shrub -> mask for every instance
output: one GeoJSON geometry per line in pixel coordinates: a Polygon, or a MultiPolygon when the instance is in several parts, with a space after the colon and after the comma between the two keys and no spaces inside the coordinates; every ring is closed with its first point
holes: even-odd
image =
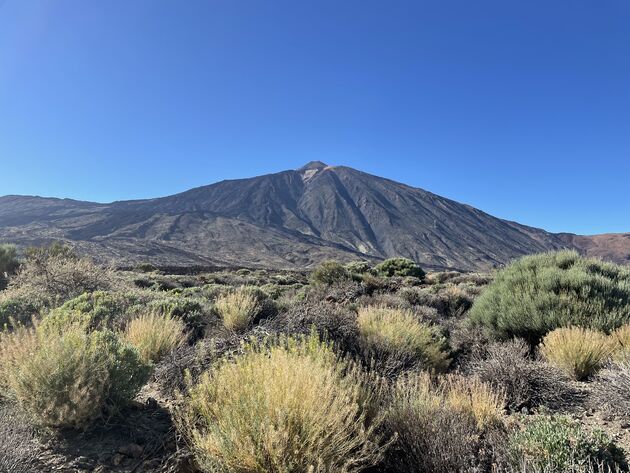
{"type": "Polygon", "coordinates": [[[173,318],[168,315],[162,315],[154,313],[144,314],[134,319],[128,324],[124,333],[124,338],[130,343],[136,347],[142,360],[146,362],[156,362],[163,356],[183,344],[186,338],[185,333],[185,326],[181,320],[173,318]]]}
{"type": "Polygon", "coordinates": [[[26,253],[26,259],[15,276],[10,281],[9,288],[17,288],[47,302],[48,307],[52,307],[85,293],[89,293],[100,290],[109,290],[115,286],[115,278],[113,272],[109,269],[96,264],[91,259],[77,257],[69,248],[58,245],[54,245],[50,247],[30,249],[26,253]]]}
{"type": "Polygon", "coordinates": [[[26,291],[22,290],[8,290],[0,293],[0,330],[6,327],[13,328],[14,324],[22,325],[30,323],[31,319],[41,311],[46,304],[43,300],[39,299],[36,294],[30,294],[26,291]]]}
{"type": "Polygon", "coordinates": [[[528,345],[522,340],[517,339],[507,342],[493,343],[486,347],[483,353],[476,353],[467,367],[469,371],[483,381],[504,392],[506,396],[506,407],[515,412],[525,408],[534,408],[541,405],[550,406],[558,406],[571,397],[572,393],[565,375],[560,371],[544,363],[530,358],[528,345]]]}
{"type": "Polygon", "coordinates": [[[15,399],[36,424],[57,427],[83,427],[106,411],[114,411],[132,399],[148,378],[149,368],[140,361],[137,351],[131,346],[123,343],[113,332],[107,331],[86,332],[80,325],[70,325],[61,330],[44,330],[39,327],[32,329],[21,328],[10,334],[3,334],[0,341],[0,385],[5,394],[15,399]]]}
{"type": "Polygon", "coordinates": [[[17,254],[17,250],[14,245],[2,244],[0,247],[0,290],[5,289],[7,285],[9,276],[13,274],[17,269],[19,265],[19,260],[17,254]]]}
{"type": "Polygon", "coordinates": [[[212,372],[204,374],[198,384],[190,390],[182,417],[199,465],[203,471],[240,472],[344,472],[359,471],[376,462],[381,456],[382,447],[375,432],[378,423],[369,424],[363,404],[365,394],[359,374],[337,359],[330,346],[312,337],[297,339],[281,339],[268,348],[260,344],[249,344],[244,353],[232,362],[225,361],[212,372]]]}
{"type": "Polygon", "coordinates": [[[424,368],[439,371],[445,370],[449,363],[448,356],[445,350],[445,340],[435,327],[422,323],[408,310],[373,306],[360,308],[358,312],[358,322],[361,344],[368,355],[372,357],[376,363],[381,363],[391,371],[418,365],[424,368]]]}
{"type": "Polygon", "coordinates": [[[374,267],[375,274],[385,277],[397,276],[402,277],[410,276],[422,279],[426,274],[418,264],[406,258],[389,258],[374,267]]]}
{"type": "Polygon", "coordinates": [[[335,261],[325,261],[313,270],[310,276],[310,282],[313,284],[331,285],[337,282],[350,279],[350,274],[343,265],[335,261]]]}
{"type": "Polygon", "coordinates": [[[572,250],[524,257],[499,272],[495,279],[475,301],[470,313],[471,323],[485,328],[493,337],[504,339],[515,337],[525,338],[530,344],[535,344],[550,331],[562,326],[577,326],[597,329],[608,332],[630,321],[630,269],[614,264],[583,258],[572,250]]]}
{"type": "Polygon", "coordinates": [[[513,465],[517,467],[525,463],[535,468],[553,473],[580,471],[576,469],[588,466],[596,467],[600,465],[611,468],[620,467],[625,469],[625,461],[622,453],[610,438],[600,431],[587,432],[575,421],[565,416],[555,416],[539,415],[525,420],[523,427],[511,435],[509,442],[513,465]]]}
{"type": "Polygon", "coordinates": [[[483,460],[484,438],[492,439],[491,433],[496,429],[501,429],[501,425],[494,422],[501,417],[502,403],[500,396],[483,383],[462,378],[451,378],[433,383],[428,373],[414,373],[400,378],[393,385],[391,402],[386,413],[386,425],[388,432],[397,433],[398,439],[395,449],[391,451],[388,460],[394,471],[410,471],[428,473],[443,473],[477,471],[486,471],[479,466],[483,460]]]}
{"type": "Polygon", "coordinates": [[[323,302],[319,300],[308,300],[301,302],[295,302],[290,305],[285,312],[280,314],[266,325],[275,331],[299,335],[308,335],[315,329],[322,339],[333,341],[337,349],[347,352],[355,352],[358,338],[358,327],[356,314],[350,311],[345,306],[323,302]]]}
{"type": "Polygon", "coordinates": [[[92,293],[85,293],[66,302],[60,307],[51,311],[44,319],[44,325],[56,324],[62,326],[76,321],[88,329],[106,328],[119,329],[125,324],[127,316],[133,307],[140,303],[139,297],[130,293],[96,291],[92,293]]]}
{"type": "Polygon", "coordinates": [[[215,302],[215,309],[221,318],[225,327],[229,330],[236,332],[242,331],[248,328],[253,321],[260,308],[259,302],[256,296],[250,291],[243,287],[223,295],[219,296],[215,302]]]}
{"type": "Polygon", "coordinates": [[[345,269],[351,274],[363,274],[369,272],[371,269],[371,264],[367,261],[353,261],[345,265],[345,269]]]}
{"type": "Polygon", "coordinates": [[[475,377],[470,378],[459,375],[451,374],[441,379],[440,389],[445,401],[449,408],[464,415],[474,419],[480,429],[484,429],[498,423],[502,418],[505,401],[504,394],[475,377]]]}
{"type": "Polygon", "coordinates": [[[558,367],[577,380],[583,380],[593,375],[608,361],[613,351],[613,347],[609,338],[600,332],[577,327],[560,328],[551,332],[544,338],[540,348],[541,354],[551,363],[558,367]]]}

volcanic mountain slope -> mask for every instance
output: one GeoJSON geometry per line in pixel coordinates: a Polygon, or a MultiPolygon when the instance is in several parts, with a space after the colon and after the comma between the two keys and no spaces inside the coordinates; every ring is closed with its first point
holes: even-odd
{"type": "Polygon", "coordinates": [[[396,256],[409,257],[428,267],[445,267],[469,270],[484,269],[503,264],[520,255],[575,246],[568,240],[542,230],[495,218],[470,206],[458,203],[423,190],[341,166],[332,167],[320,162],[312,162],[299,169],[245,179],[224,181],[163,198],[102,204],[61,199],[13,196],[0,197],[0,241],[28,245],[39,244],[54,240],[68,240],[81,251],[106,259],[114,258],[124,263],[150,261],[159,264],[235,265],[292,268],[306,267],[328,258],[344,260],[359,259],[379,259],[396,256]]]}

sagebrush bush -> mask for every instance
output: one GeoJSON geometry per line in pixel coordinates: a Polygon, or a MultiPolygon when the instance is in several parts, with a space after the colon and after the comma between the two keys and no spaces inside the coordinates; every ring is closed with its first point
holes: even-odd
{"type": "Polygon", "coordinates": [[[435,327],[422,322],[409,310],[390,308],[380,306],[360,307],[358,313],[358,324],[361,343],[367,355],[372,357],[376,363],[380,363],[397,369],[415,366],[437,371],[444,371],[449,365],[448,355],[446,351],[446,342],[444,338],[435,327]]]}
{"type": "Polygon", "coordinates": [[[288,338],[280,339],[270,346],[254,343],[247,346],[244,353],[232,361],[225,361],[214,370],[202,376],[201,381],[190,390],[182,416],[182,422],[189,437],[198,463],[203,471],[214,471],[246,473],[280,472],[344,472],[359,471],[379,461],[382,451],[379,438],[375,432],[378,422],[369,425],[364,405],[366,395],[360,374],[338,359],[330,347],[313,336],[299,339],[288,338]]]}
{"type": "Polygon", "coordinates": [[[411,471],[425,473],[440,473],[486,471],[480,465],[486,461],[483,457],[484,439],[493,438],[492,432],[501,430],[502,402],[501,395],[477,380],[460,377],[450,377],[434,382],[428,373],[420,372],[401,377],[393,385],[390,403],[385,415],[387,431],[397,434],[397,443],[388,456],[388,462],[393,471],[411,471]]]}
{"type": "Polygon", "coordinates": [[[576,327],[556,329],[545,336],[540,347],[540,352],[546,360],[564,371],[576,380],[583,380],[595,374],[611,357],[614,347],[609,337],[598,331],[576,327]]]}
{"type": "Polygon", "coordinates": [[[532,409],[541,405],[552,407],[558,406],[569,400],[572,394],[568,381],[568,377],[561,371],[539,360],[530,357],[529,348],[526,341],[516,339],[511,341],[491,343],[480,352],[474,353],[466,369],[485,382],[504,392],[506,397],[506,407],[512,411],[516,412],[524,408],[532,409]]]}
{"type": "Polygon", "coordinates": [[[0,386],[5,396],[16,400],[19,405],[37,423],[45,426],[82,428],[106,411],[115,411],[133,398],[148,378],[150,368],[141,361],[135,348],[122,342],[113,332],[107,331],[88,332],[79,324],[64,326],[62,330],[35,328],[20,328],[12,333],[1,334],[0,343],[0,386]]]}
{"type": "Polygon", "coordinates": [[[217,298],[214,305],[216,311],[223,322],[223,325],[229,330],[237,332],[243,331],[249,327],[260,309],[260,304],[255,294],[243,287],[222,295],[217,298]]]}
{"type": "Polygon", "coordinates": [[[537,469],[551,473],[561,473],[579,471],[576,467],[581,468],[588,466],[595,468],[599,465],[605,467],[626,469],[626,463],[622,452],[607,435],[600,431],[589,432],[569,417],[556,415],[540,415],[525,419],[522,427],[511,435],[509,442],[513,466],[518,467],[525,463],[533,469],[537,469]]]}
{"type": "Polygon", "coordinates": [[[330,285],[340,281],[350,279],[350,272],[341,264],[335,261],[325,261],[314,269],[310,276],[310,282],[313,284],[317,284],[330,285]]]}
{"type": "Polygon", "coordinates": [[[530,344],[536,344],[545,334],[558,327],[573,326],[592,328],[608,332],[630,321],[630,268],[582,257],[572,250],[524,257],[498,272],[495,279],[475,301],[470,313],[471,323],[484,327],[493,337],[504,339],[515,337],[525,338],[530,344]]]}
{"type": "Polygon", "coordinates": [[[411,260],[406,258],[389,258],[374,267],[374,271],[377,275],[385,277],[391,277],[395,276],[404,277],[410,276],[422,279],[426,274],[418,264],[411,260]]]}
{"type": "Polygon", "coordinates": [[[136,347],[143,361],[152,363],[157,362],[160,358],[169,353],[184,343],[186,339],[184,323],[179,319],[174,318],[169,315],[154,313],[148,313],[132,319],[127,326],[124,333],[124,338],[131,344],[136,347]]]}

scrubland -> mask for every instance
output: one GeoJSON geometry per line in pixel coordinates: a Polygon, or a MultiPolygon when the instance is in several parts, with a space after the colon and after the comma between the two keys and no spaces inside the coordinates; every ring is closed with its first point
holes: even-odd
{"type": "Polygon", "coordinates": [[[427,272],[413,262],[399,258],[373,265],[363,261],[344,263],[330,261],[304,272],[240,268],[181,275],[167,274],[148,264],[124,270],[100,266],[59,244],[20,252],[0,245],[0,446],[0,471],[15,472],[59,471],[284,473],[317,472],[515,472],[628,472],[625,450],[630,448],[630,269],[589,259],[567,251],[525,257],[492,273],[427,272]]]}

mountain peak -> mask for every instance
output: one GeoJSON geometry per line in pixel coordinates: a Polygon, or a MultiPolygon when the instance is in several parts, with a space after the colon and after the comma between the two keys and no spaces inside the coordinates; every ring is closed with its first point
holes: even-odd
{"type": "Polygon", "coordinates": [[[311,161],[306,164],[297,170],[299,170],[299,171],[320,170],[325,168],[329,166],[325,163],[321,161],[311,161]]]}

